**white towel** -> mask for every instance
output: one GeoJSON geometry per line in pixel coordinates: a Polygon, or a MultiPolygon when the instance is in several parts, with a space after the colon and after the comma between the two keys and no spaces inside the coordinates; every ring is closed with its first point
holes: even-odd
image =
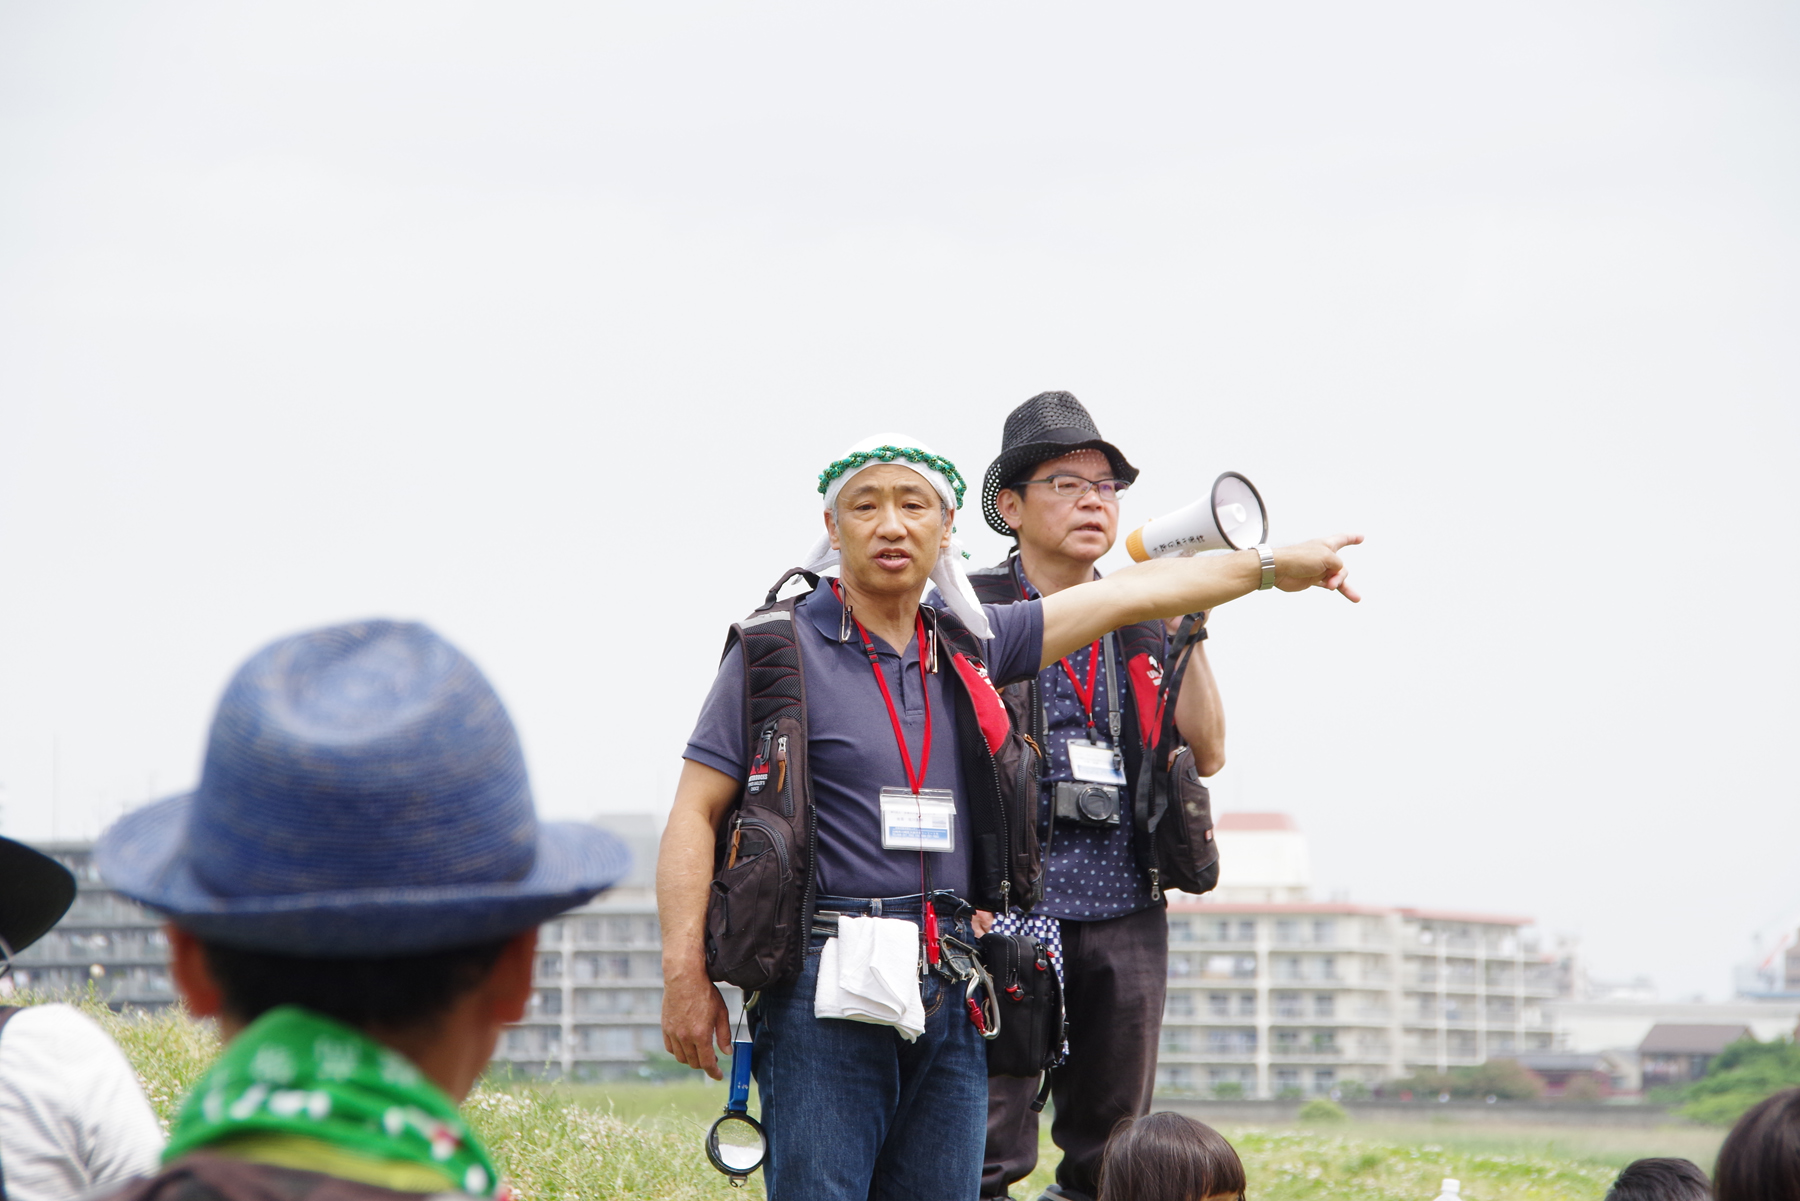
{"type": "Polygon", "coordinates": [[[918,974],[919,926],[906,919],[840,916],[837,936],[827,941],[822,951],[815,997],[815,1016],[891,1025],[910,1043],[923,1033],[925,1020],[918,974]]]}

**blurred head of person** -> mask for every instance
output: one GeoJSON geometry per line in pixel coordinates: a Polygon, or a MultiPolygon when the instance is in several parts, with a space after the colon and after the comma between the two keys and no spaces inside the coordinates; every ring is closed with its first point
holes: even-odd
{"type": "Polygon", "coordinates": [[[1606,1201],[1713,1201],[1712,1187],[1703,1171],[1691,1161],[1680,1158],[1642,1158],[1623,1168],[1606,1195],[1606,1201]]]}
{"type": "Polygon", "coordinates": [[[1184,1115],[1164,1110],[1120,1125],[1107,1144],[1100,1173],[1098,1201],[1244,1201],[1247,1179],[1240,1159],[1228,1141],[1213,1128],[1184,1115]]]}
{"type": "Polygon", "coordinates": [[[1800,1201],[1800,1087],[1779,1092],[1757,1104],[1740,1118],[1721,1146],[1714,1171],[1713,1190],[1719,1201],[1800,1201]]]}
{"type": "Polygon", "coordinates": [[[501,1028],[521,1016],[530,998],[537,924],[590,898],[621,876],[629,856],[616,840],[593,826],[538,821],[517,732],[489,681],[458,649],[422,624],[376,620],[316,630],[277,641],[250,658],[231,679],[214,717],[198,788],[129,813],[100,838],[95,859],[114,888],[169,918],[172,976],[193,1013],[218,1019],[227,1041],[279,1009],[295,1007],[359,1031],[405,1055],[454,1100],[464,1096],[492,1053],[501,1028]]]}

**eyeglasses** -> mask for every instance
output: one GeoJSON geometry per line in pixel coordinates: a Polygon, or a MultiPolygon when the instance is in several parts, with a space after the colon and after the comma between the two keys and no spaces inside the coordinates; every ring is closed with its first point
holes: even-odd
{"type": "Polygon", "coordinates": [[[1021,489],[1028,484],[1044,484],[1050,487],[1059,498],[1072,500],[1081,498],[1093,490],[1098,490],[1102,501],[1114,501],[1129,488],[1130,482],[1123,479],[1090,480],[1077,475],[1057,473],[1043,479],[1020,481],[1011,486],[1016,489],[1021,489]]]}

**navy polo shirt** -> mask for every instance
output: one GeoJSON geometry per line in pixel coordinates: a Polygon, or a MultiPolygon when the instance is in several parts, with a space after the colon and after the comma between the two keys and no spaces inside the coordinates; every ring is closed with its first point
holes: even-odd
{"type": "MultiPolygon", "coordinates": [[[[854,624],[848,642],[838,642],[842,605],[826,584],[797,603],[795,629],[801,645],[807,713],[810,768],[819,842],[817,885],[819,894],[867,898],[917,895],[920,891],[920,853],[885,849],[881,845],[879,794],[883,787],[907,788],[908,781],[887,710],[854,624]]],[[[945,654],[921,692],[917,638],[899,653],[871,634],[884,677],[899,715],[915,770],[919,767],[927,694],[932,713],[933,741],[924,787],[949,790],[956,799],[956,851],[925,854],[930,887],[971,895],[969,846],[972,834],[949,676],[953,670],[945,654]]],[[[750,759],[743,707],[744,669],[741,648],[734,647],[723,661],[683,756],[744,782],[750,759]]],[[[984,663],[996,687],[1036,675],[1042,655],[1042,603],[983,606],[994,635],[984,647],[984,663]]]]}

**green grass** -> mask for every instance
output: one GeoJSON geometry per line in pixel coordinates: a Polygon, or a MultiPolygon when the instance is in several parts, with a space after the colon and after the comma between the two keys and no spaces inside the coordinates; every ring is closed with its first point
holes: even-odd
{"type": "MultiPolygon", "coordinates": [[[[1629,1128],[1430,1123],[1379,1124],[1352,1122],[1281,1128],[1222,1126],[1246,1163],[1252,1201],[1431,1201],[1443,1176],[1457,1176],[1469,1201],[1597,1201],[1622,1164],[1644,1155],[1678,1155],[1710,1167],[1723,1131],[1699,1127],[1629,1128]]],[[[726,1086],[711,1081],[633,1082],[587,1085],[483,1085],[469,1099],[464,1111],[524,1201],[691,1201],[702,1198],[762,1197],[759,1176],[737,1191],[708,1165],[701,1148],[706,1127],[722,1108],[726,1086]]],[[[185,1090],[217,1051],[210,1024],[193,1021],[178,1009],[147,1017],[115,1015],[93,1000],[81,1003],[123,1046],[160,1118],[171,1119],[185,1090]]],[[[1048,1142],[1048,1119],[1037,1171],[1013,1190],[1014,1197],[1033,1198],[1052,1180],[1057,1151],[1048,1142]]]]}

